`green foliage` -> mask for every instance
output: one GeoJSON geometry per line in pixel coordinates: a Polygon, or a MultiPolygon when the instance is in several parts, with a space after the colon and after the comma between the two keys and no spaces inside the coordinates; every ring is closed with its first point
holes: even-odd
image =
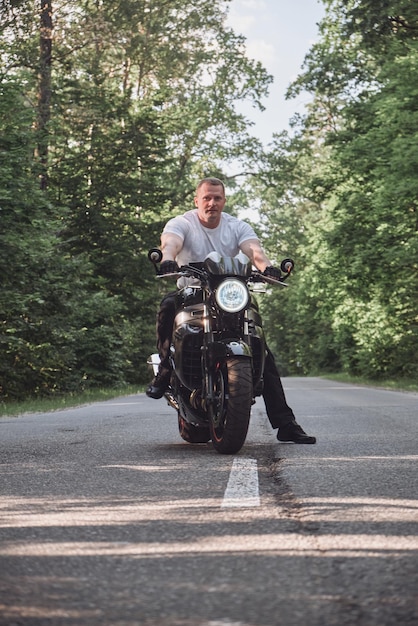
{"type": "Polygon", "coordinates": [[[52,57],[38,43],[48,38],[49,32],[40,30],[39,2],[6,0],[0,5],[0,90],[0,202],[1,210],[0,269],[4,278],[0,298],[1,324],[0,395],[7,398],[45,395],[124,383],[138,384],[148,379],[147,355],[155,349],[155,314],[161,294],[146,256],[148,249],[158,244],[164,222],[175,213],[189,208],[197,178],[209,174],[224,176],[224,166],[230,159],[257,161],[260,144],[248,134],[246,121],[235,109],[237,101],[247,99],[258,108],[271,80],[262,66],[246,57],[243,38],[225,26],[226,2],[169,0],[156,6],[152,0],[123,0],[119,3],[52,0],[52,57]]]}
{"type": "Polygon", "coordinates": [[[33,140],[31,129],[33,121],[33,111],[26,104],[21,94],[21,85],[16,81],[3,81],[0,85],[1,94],[0,141],[0,183],[1,205],[0,216],[2,227],[0,233],[0,271],[2,278],[2,287],[0,291],[1,329],[0,372],[2,393],[20,393],[20,389],[39,385],[42,354],[45,350],[44,328],[38,314],[44,303],[45,273],[52,258],[56,241],[51,228],[53,213],[43,194],[38,189],[32,160],[33,140]],[[35,346],[30,339],[31,334],[38,338],[35,346]]]}
{"type": "MultiPolygon", "coordinates": [[[[267,217],[273,212],[277,240],[285,244],[291,232],[297,266],[291,289],[284,299],[274,296],[274,305],[266,308],[267,328],[291,371],[297,371],[296,364],[306,372],[341,371],[373,378],[406,378],[417,376],[418,324],[416,305],[418,298],[418,209],[417,148],[418,130],[416,72],[418,60],[418,12],[413,3],[342,2],[329,0],[326,19],[321,25],[321,40],[312,48],[305,61],[304,71],[295,82],[288,94],[293,95],[304,89],[311,91],[313,102],[305,118],[295,121],[296,132],[290,141],[275,143],[264,168],[272,180],[263,175],[262,197],[267,201],[262,213],[267,217]],[[279,171],[274,166],[280,154],[279,171]]],[[[272,237],[267,237],[266,244],[273,250],[272,237]]]]}
{"type": "Polygon", "coordinates": [[[190,208],[196,180],[205,175],[224,177],[233,194],[227,210],[236,213],[256,207],[260,214],[254,225],[276,264],[285,256],[295,257],[296,269],[287,289],[273,290],[260,301],[269,341],[285,373],[340,371],[372,378],[416,377],[418,344],[418,181],[418,90],[415,79],[418,62],[418,7],[406,0],[323,0],[328,14],[320,25],[320,38],[307,55],[301,73],[289,90],[289,97],[308,91],[313,99],[304,117],[294,116],[292,133],[275,136],[263,155],[260,143],[248,133],[248,122],[234,107],[244,99],[259,107],[272,79],[261,65],[245,56],[244,39],[225,26],[226,2],[169,0],[156,6],[152,0],[122,0],[118,3],[53,0],[52,72],[43,84],[38,78],[42,65],[49,62],[39,47],[39,3],[5,0],[0,7],[0,268],[2,279],[0,295],[0,397],[9,398],[50,395],[129,383],[137,385],[149,378],[145,359],[155,346],[155,313],[164,288],[158,285],[146,256],[148,248],[158,244],[162,226],[169,217],[190,208]],[[253,174],[227,177],[228,164],[232,161],[253,174]]]}

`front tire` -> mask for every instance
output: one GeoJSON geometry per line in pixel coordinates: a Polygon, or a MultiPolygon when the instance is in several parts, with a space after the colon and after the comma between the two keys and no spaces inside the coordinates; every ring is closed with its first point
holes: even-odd
{"type": "Polygon", "coordinates": [[[218,369],[214,376],[214,389],[215,401],[210,411],[210,429],[213,447],[221,454],[235,454],[241,449],[245,441],[248,430],[253,396],[251,363],[249,359],[234,358],[227,360],[224,366],[218,369]]]}

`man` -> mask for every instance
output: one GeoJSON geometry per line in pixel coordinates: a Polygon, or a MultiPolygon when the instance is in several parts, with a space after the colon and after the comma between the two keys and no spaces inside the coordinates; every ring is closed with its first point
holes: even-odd
{"type": "MultiPolygon", "coordinates": [[[[180,266],[190,263],[203,261],[209,252],[216,251],[224,256],[234,256],[241,250],[259,271],[276,279],[280,277],[280,271],[272,266],[251,226],[245,222],[223,212],[226,201],[224,183],[216,178],[204,178],[198,184],[194,201],[196,208],[168,221],[161,236],[162,261],[160,267],[160,274],[176,272],[180,266]]],[[[292,410],[287,404],[279,374],[272,353],[267,349],[264,377],[264,389],[263,394],[267,415],[273,428],[278,428],[277,437],[279,441],[303,444],[313,444],[317,441],[315,437],[307,435],[296,421],[292,410]]],[[[169,383],[170,376],[169,351],[175,311],[174,293],[170,293],[162,300],[157,322],[157,346],[160,356],[159,372],[149,386],[146,392],[149,397],[157,399],[162,397],[169,383]]]]}

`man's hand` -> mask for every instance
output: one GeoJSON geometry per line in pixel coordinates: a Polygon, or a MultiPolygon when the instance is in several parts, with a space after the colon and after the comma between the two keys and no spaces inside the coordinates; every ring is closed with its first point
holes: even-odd
{"type": "Polygon", "coordinates": [[[281,278],[281,270],[272,266],[267,266],[264,271],[263,274],[264,276],[272,278],[279,281],[281,278]]]}
{"type": "Polygon", "coordinates": [[[158,274],[161,275],[176,273],[179,271],[179,267],[176,261],[167,260],[167,261],[162,262],[159,268],[158,274]]]}

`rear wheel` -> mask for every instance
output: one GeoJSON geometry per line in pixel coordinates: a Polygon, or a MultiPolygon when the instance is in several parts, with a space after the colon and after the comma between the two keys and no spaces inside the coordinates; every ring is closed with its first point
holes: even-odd
{"type": "Polygon", "coordinates": [[[211,410],[210,429],[213,446],[220,454],[235,454],[243,447],[248,430],[253,395],[252,384],[252,376],[251,363],[249,359],[236,359],[228,359],[223,367],[218,369],[214,376],[214,389],[215,401],[211,410]]]}
{"type": "Polygon", "coordinates": [[[189,443],[206,443],[210,440],[211,436],[210,432],[209,427],[201,426],[197,426],[193,424],[188,423],[184,418],[178,415],[178,423],[179,431],[181,438],[189,443]]]}

